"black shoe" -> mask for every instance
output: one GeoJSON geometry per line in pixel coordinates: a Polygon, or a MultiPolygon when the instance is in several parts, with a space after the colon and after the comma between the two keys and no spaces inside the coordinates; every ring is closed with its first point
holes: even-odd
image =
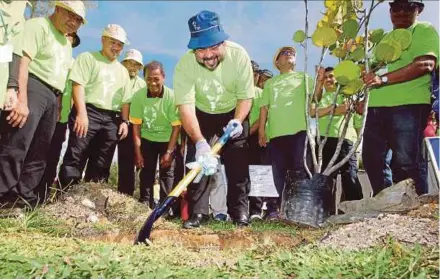
{"type": "Polygon", "coordinates": [[[233,219],[233,222],[236,226],[241,227],[245,227],[249,225],[249,220],[248,215],[244,214],[241,214],[237,216],[233,219]]]}
{"type": "Polygon", "coordinates": [[[209,216],[208,215],[200,214],[192,214],[189,220],[185,221],[183,225],[183,228],[188,229],[196,228],[200,227],[200,225],[208,221],[209,220],[209,216]]]}

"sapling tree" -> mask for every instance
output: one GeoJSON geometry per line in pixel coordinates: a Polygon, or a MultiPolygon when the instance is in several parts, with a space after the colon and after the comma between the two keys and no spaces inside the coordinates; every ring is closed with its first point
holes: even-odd
{"type": "MultiPolygon", "coordinates": [[[[308,1],[305,0],[306,11],[305,16],[305,29],[296,31],[292,39],[304,48],[305,58],[305,72],[307,72],[309,44],[310,40],[315,46],[323,48],[317,64],[317,69],[321,68],[327,53],[337,58],[339,62],[334,68],[334,74],[338,84],[333,96],[332,108],[328,116],[329,122],[325,134],[320,136],[318,111],[319,101],[315,93],[317,85],[318,71],[316,71],[314,82],[313,92],[308,91],[308,79],[304,79],[306,86],[306,100],[307,140],[312,152],[313,172],[309,170],[306,163],[307,174],[311,177],[313,173],[320,173],[328,176],[343,166],[355,152],[360,144],[365,126],[369,98],[368,88],[363,84],[362,73],[379,70],[400,57],[403,51],[410,46],[412,34],[408,30],[398,29],[386,34],[383,29],[370,30],[369,25],[371,17],[375,9],[382,1],[370,1],[369,5],[364,5],[364,0],[324,0],[326,10],[309,37],[308,1]],[[341,97],[348,105],[348,110],[343,116],[343,120],[339,129],[339,138],[335,153],[324,171],[322,167],[323,149],[327,141],[330,127],[334,118],[336,104],[341,97]],[[363,106],[362,124],[358,138],[350,151],[341,161],[337,162],[347,131],[359,106],[363,106]],[[313,117],[316,121],[315,131],[312,131],[309,119],[313,117]],[[313,105],[316,109],[313,116],[310,111],[313,105]]],[[[304,154],[304,162],[306,162],[307,148],[307,144],[304,154]]]]}

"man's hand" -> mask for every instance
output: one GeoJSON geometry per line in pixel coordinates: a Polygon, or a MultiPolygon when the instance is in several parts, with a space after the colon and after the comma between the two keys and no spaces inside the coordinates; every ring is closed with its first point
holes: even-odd
{"type": "Polygon", "coordinates": [[[361,101],[357,103],[356,106],[355,111],[356,109],[357,114],[362,115],[363,115],[364,111],[364,101],[361,101]]]}
{"type": "Polygon", "coordinates": [[[228,122],[227,126],[222,129],[225,131],[230,130],[230,137],[233,139],[238,137],[242,134],[243,130],[243,127],[241,123],[238,119],[233,119],[228,122]]]}
{"type": "Polygon", "coordinates": [[[317,81],[321,83],[324,83],[325,77],[325,68],[323,67],[318,67],[317,65],[316,69],[317,75],[317,81]]]}
{"type": "MultiPolygon", "coordinates": [[[[18,93],[16,89],[14,88],[8,88],[6,92],[6,96],[4,104],[3,110],[7,111],[11,111],[14,109],[18,102],[18,93]]],[[[0,107],[1,109],[1,105],[0,107]]]]}
{"type": "Polygon", "coordinates": [[[173,158],[171,154],[167,152],[168,153],[166,153],[161,157],[160,162],[160,167],[163,168],[167,168],[171,166],[173,159],[173,158]]]}
{"type": "Polygon", "coordinates": [[[259,130],[258,137],[258,142],[261,147],[266,147],[267,143],[267,139],[266,135],[265,130],[261,131],[262,130],[259,130]]]}
{"type": "Polygon", "coordinates": [[[126,138],[128,134],[128,126],[126,122],[122,122],[119,126],[118,135],[120,136],[120,140],[122,140],[126,138]]]}
{"type": "Polygon", "coordinates": [[[349,105],[346,103],[338,105],[335,109],[334,112],[335,115],[343,115],[347,112],[349,111],[349,105]]]}
{"type": "Polygon", "coordinates": [[[143,168],[144,168],[144,159],[140,150],[139,148],[136,152],[135,150],[135,166],[140,169],[143,168]]]}
{"type": "Polygon", "coordinates": [[[210,146],[205,139],[202,139],[197,142],[195,146],[196,148],[196,152],[195,157],[196,161],[201,157],[208,154],[211,154],[211,148],[210,146]]]}
{"type": "Polygon", "coordinates": [[[76,134],[78,137],[83,138],[81,137],[86,137],[88,129],[89,122],[88,117],[86,111],[85,113],[77,114],[74,124],[73,130],[76,134]]]}
{"type": "Polygon", "coordinates": [[[363,76],[363,80],[367,87],[371,88],[372,87],[378,87],[382,85],[382,81],[380,77],[373,72],[369,72],[371,73],[368,73],[363,76]]]}
{"type": "Polygon", "coordinates": [[[12,127],[17,127],[22,128],[24,125],[27,119],[29,114],[29,110],[27,104],[27,102],[23,102],[19,100],[18,101],[6,119],[8,123],[12,125],[12,127]]]}

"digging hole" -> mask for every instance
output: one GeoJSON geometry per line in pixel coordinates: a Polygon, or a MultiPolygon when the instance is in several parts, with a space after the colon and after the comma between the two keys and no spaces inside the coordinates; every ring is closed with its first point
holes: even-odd
{"type": "MultiPolygon", "coordinates": [[[[218,233],[202,234],[195,232],[180,230],[156,230],[152,232],[150,240],[153,242],[153,246],[163,244],[180,246],[195,250],[202,250],[206,249],[211,250],[238,249],[247,249],[257,245],[274,245],[280,247],[292,248],[304,243],[306,241],[300,236],[294,236],[287,234],[268,232],[255,233],[243,231],[239,231],[224,233],[218,233]]],[[[98,241],[112,243],[133,244],[135,238],[135,234],[120,233],[116,234],[106,234],[87,238],[87,240],[94,241],[98,241]]]]}

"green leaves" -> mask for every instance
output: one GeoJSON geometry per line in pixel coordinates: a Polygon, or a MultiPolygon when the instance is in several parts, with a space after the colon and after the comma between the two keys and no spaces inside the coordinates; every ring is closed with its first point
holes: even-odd
{"type": "Polygon", "coordinates": [[[394,41],[400,44],[400,48],[402,51],[408,48],[410,45],[412,41],[412,34],[409,30],[405,29],[396,29],[384,36],[384,37],[381,42],[387,42],[394,41]]]}
{"type": "Polygon", "coordinates": [[[384,31],[383,29],[376,29],[370,32],[370,38],[371,42],[375,44],[379,42],[383,37],[385,32],[384,31]]]}
{"type": "Polygon", "coordinates": [[[377,45],[374,51],[374,54],[377,61],[381,62],[388,63],[392,62],[396,60],[400,57],[402,53],[400,44],[396,41],[390,41],[386,42],[382,42],[377,45]]]}
{"type": "Polygon", "coordinates": [[[346,85],[350,82],[360,77],[361,71],[360,67],[353,62],[348,60],[347,61],[343,61],[336,66],[334,70],[334,74],[337,81],[342,85],[346,85]]]}
{"type": "Polygon", "coordinates": [[[345,37],[350,38],[355,38],[358,32],[359,26],[357,20],[351,19],[346,21],[345,21],[342,26],[343,34],[345,37]]]}
{"type": "Polygon", "coordinates": [[[360,92],[363,87],[364,84],[362,80],[360,79],[356,79],[347,83],[347,85],[342,88],[342,90],[343,94],[348,95],[352,95],[357,93],[360,92]]]}
{"type": "Polygon", "coordinates": [[[337,40],[337,35],[335,30],[329,27],[318,27],[312,36],[312,40],[315,45],[319,47],[328,47],[334,44],[337,40]]]}
{"type": "Polygon", "coordinates": [[[298,30],[294,33],[293,37],[293,41],[298,43],[302,43],[306,39],[306,35],[304,31],[302,30],[298,30]]]}

